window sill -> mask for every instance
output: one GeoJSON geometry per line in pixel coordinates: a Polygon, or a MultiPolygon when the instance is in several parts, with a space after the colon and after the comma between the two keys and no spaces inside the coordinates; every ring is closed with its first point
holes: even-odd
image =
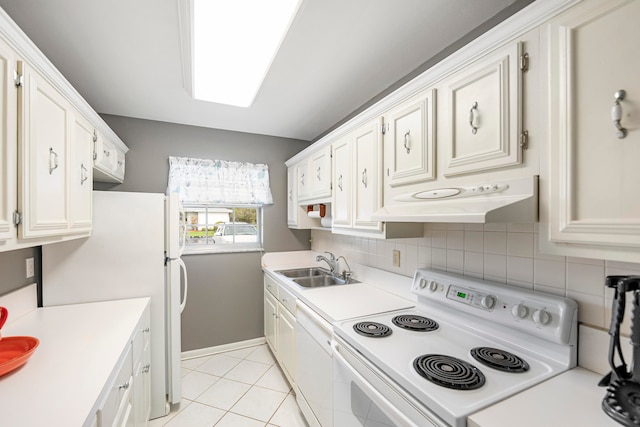
{"type": "Polygon", "coordinates": [[[243,247],[234,247],[236,248],[223,249],[201,248],[194,248],[192,249],[186,248],[182,256],[196,255],[209,254],[222,254],[235,253],[258,252],[264,252],[264,248],[256,247],[243,247]]]}

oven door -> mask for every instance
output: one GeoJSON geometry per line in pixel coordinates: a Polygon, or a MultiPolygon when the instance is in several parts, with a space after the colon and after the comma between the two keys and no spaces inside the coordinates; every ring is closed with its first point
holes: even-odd
{"type": "Polygon", "coordinates": [[[334,425],[344,427],[359,427],[371,425],[397,427],[425,427],[429,426],[446,427],[447,425],[432,414],[409,395],[391,382],[387,377],[370,363],[363,359],[342,340],[335,336],[332,343],[333,361],[334,391],[334,425]]]}

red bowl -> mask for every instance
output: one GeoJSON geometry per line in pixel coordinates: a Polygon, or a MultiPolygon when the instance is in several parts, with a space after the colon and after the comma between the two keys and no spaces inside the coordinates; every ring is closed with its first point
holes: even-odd
{"type": "Polygon", "coordinates": [[[26,336],[11,336],[0,339],[0,376],[4,375],[22,366],[31,356],[39,344],[39,340],[37,338],[26,336]]]}

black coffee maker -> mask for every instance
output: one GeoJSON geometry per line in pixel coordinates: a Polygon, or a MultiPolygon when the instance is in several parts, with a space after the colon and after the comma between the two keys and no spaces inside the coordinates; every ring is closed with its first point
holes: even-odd
{"type": "Polygon", "coordinates": [[[612,370],[600,381],[599,385],[608,387],[602,403],[602,408],[606,414],[619,423],[626,426],[640,426],[640,276],[607,276],[605,286],[615,289],[610,329],[609,364],[612,370]],[[633,308],[631,334],[630,341],[632,345],[632,358],[629,370],[623,356],[620,344],[620,326],[624,317],[627,292],[631,292],[633,308]],[[616,363],[616,355],[618,360],[619,364],[616,363]]]}

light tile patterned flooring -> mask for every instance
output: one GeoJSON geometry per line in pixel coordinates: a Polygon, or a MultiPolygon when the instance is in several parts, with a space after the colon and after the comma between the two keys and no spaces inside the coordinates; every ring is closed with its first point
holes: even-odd
{"type": "Polygon", "coordinates": [[[182,403],[167,416],[150,421],[150,427],[266,427],[308,427],[296,403],[294,394],[266,344],[182,361],[182,403]]]}

